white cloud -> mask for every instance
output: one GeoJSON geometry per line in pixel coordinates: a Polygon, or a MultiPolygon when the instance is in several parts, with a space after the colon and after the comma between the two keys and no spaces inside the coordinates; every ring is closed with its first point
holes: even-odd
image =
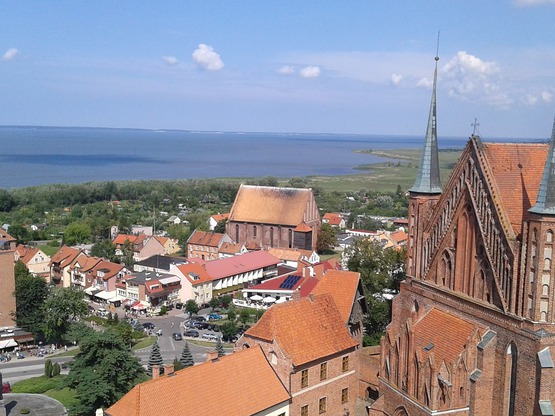
{"type": "Polygon", "coordinates": [[[555,0],[514,0],[514,4],[518,6],[524,7],[533,6],[537,6],[547,4],[555,4],[555,0]]]}
{"type": "Polygon", "coordinates": [[[419,87],[428,88],[428,89],[433,87],[433,81],[430,79],[426,77],[422,77],[424,78],[421,78],[417,81],[416,86],[419,87]]]}
{"type": "Polygon", "coordinates": [[[281,68],[277,69],[277,72],[280,74],[285,75],[289,75],[294,73],[295,71],[294,67],[292,66],[282,66],[281,68]]]}
{"type": "Polygon", "coordinates": [[[543,102],[547,103],[551,103],[553,99],[553,94],[547,91],[542,91],[541,93],[541,97],[543,101],[543,102]]]}
{"type": "Polygon", "coordinates": [[[165,63],[166,64],[170,66],[174,66],[178,64],[179,62],[176,57],[170,56],[163,56],[162,58],[165,63]]]}
{"type": "Polygon", "coordinates": [[[481,59],[464,51],[459,51],[441,70],[442,75],[450,96],[470,101],[483,101],[491,105],[502,108],[508,107],[512,101],[502,87],[501,71],[499,65],[495,62],[488,62],[481,59]]]}
{"type": "Polygon", "coordinates": [[[522,98],[522,101],[524,105],[528,106],[532,106],[536,105],[538,101],[538,97],[535,96],[530,94],[528,94],[522,98]]]}
{"type": "Polygon", "coordinates": [[[401,82],[403,78],[403,76],[395,73],[391,75],[391,82],[396,86],[400,85],[401,82]]]}
{"type": "Polygon", "coordinates": [[[320,67],[316,66],[309,66],[302,68],[300,71],[300,76],[304,78],[315,78],[319,77],[321,72],[320,67]]]}
{"type": "Polygon", "coordinates": [[[197,64],[200,68],[205,69],[211,71],[217,71],[223,69],[224,65],[223,61],[221,59],[219,54],[215,52],[213,48],[205,44],[199,44],[198,49],[195,50],[192,55],[193,59],[197,64]]]}
{"type": "Polygon", "coordinates": [[[18,54],[19,53],[17,49],[15,48],[9,48],[4,54],[2,57],[2,60],[5,61],[9,61],[14,59],[18,54]]]}

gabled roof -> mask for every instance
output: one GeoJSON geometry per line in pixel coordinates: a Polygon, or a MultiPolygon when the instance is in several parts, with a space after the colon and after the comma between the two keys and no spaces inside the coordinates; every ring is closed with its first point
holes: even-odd
{"type": "Polygon", "coordinates": [[[221,246],[219,250],[219,253],[228,254],[236,254],[241,252],[244,246],[243,244],[237,243],[230,243],[224,242],[221,246]]]}
{"type": "Polygon", "coordinates": [[[228,219],[230,214],[229,213],[226,213],[222,214],[214,214],[210,217],[216,222],[219,222],[223,220],[227,220],[228,219]]]}
{"type": "Polygon", "coordinates": [[[275,340],[285,354],[289,356],[294,366],[298,366],[355,348],[358,344],[350,335],[343,319],[331,295],[327,293],[321,295],[308,297],[274,305],[268,309],[256,324],[246,331],[245,337],[259,338],[268,342],[275,340]]]}
{"type": "Polygon", "coordinates": [[[433,307],[424,317],[413,325],[414,341],[414,345],[415,349],[423,360],[433,353],[435,363],[440,363],[444,360],[447,363],[454,363],[456,359],[464,350],[468,342],[475,331],[484,332],[484,327],[475,324],[433,307]]]}
{"type": "Polygon", "coordinates": [[[259,269],[279,264],[280,260],[265,251],[253,251],[241,255],[229,257],[207,262],[204,266],[209,275],[214,279],[219,279],[258,269],[259,269]]]}
{"type": "Polygon", "coordinates": [[[217,247],[221,244],[223,239],[225,238],[225,234],[220,233],[208,232],[197,230],[196,229],[187,241],[187,244],[192,244],[213,247],[217,247]]]}
{"type": "Polygon", "coordinates": [[[530,215],[528,211],[536,202],[548,151],[548,144],[500,143],[483,143],[482,146],[497,189],[500,199],[502,208],[507,215],[516,235],[521,234],[522,223],[528,220],[530,215]]]}
{"type": "MultiPolygon", "coordinates": [[[[23,245],[24,244],[19,244],[16,248],[15,255],[20,257],[17,259],[25,264],[28,264],[34,257],[37,253],[42,252],[42,251],[36,248],[23,245]]],[[[45,260],[49,260],[51,258],[50,257],[43,253],[45,260]]]]}
{"type": "Polygon", "coordinates": [[[106,281],[115,276],[121,271],[123,270],[125,266],[121,264],[117,264],[103,259],[96,265],[92,271],[92,273],[96,276],[98,275],[98,271],[102,271],[104,273],[103,280],[106,281]]]}
{"type": "Polygon", "coordinates": [[[254,415],[272,407],[288,401],[290,396],[264,355],[260,347],[254,346],[251,348],[242,350],[215,360],[180,370],[169,376],[165,376],[139,384],[117,402],[105,411],[108,416],[147,416],[180,415],[210,416],[223,414],[230,415],[254,415]]]}
{"type": "Polygon", "coordinates": [[[2,229],[0,229],[0,238],[1,240],[12,241],[16,241],[16,239],[10,235],[5,231],[2,229]]]}
{"type": "Polygon", "coordinates": [[[395,231],[390,234],[391,239],[392,239],[398,244],[399,244],[408,240],[408,235],[402,230],[399,230],[395,231]]]}
{"type": "Polygon", "coordinates": [[[158,255],[154,255],[150,257],[141,261],[135,263],[135,265],[154,268],[159,269],[163,269],[167,271],[174,265],[186,263],[187,259],[185,257],[181,257],[158,255]]]}
{"type": "Polygon", "coordinates": [[[133,235],[122,234],[118,234],[114,240],[113,239],[113,243],[117,245],[121,245],[125,244],[126,241],[129,241],[129,243],[134,243],[137,238],[137,236],[133,235]]]}
{"type": "Polygon", "coordinates": [[[340,213],[327,213],[323,216],[323,220],[328,222],[331,225],[336,225],[336,226],[340,225],[343,220],[344,220],[340,213]]]}
{"type": "Polygon", "coordinates": [[[269,224],[276,224],[296,226],[302,222],[309,202],[312,198],[312,189],[285,188],[261,186],[241,185],[238,192],[229,216],[229,221],[269,224]]]}
{"type": "Polygon", "coordinates": [[[90,257],[83,253],[83,255],[81,256],[77,256],[70,264],[70,269],[74,269],[75,268],[78,263],[80,268],[80,269],[85,272],[93,269],[98,263],[102,261],[102,259],[97,257],[90,257]]]}
{"type": "Polygon", "coordinates": [[[360,273],[348,271],[329,270],[311,292],[315,295],[327,293],[331,294],[345,323],[348,322],[355,301],[360,280],[360,273]]]}
{"type": "Polygon", "coordinates": [[[181,264],[177,266],[178,270],[184,275],[191,284],[196,285],[194,284],[204,283],[212,280],[212,278],[205,269],[203,263],[191,262],[185,264],[181,264]]]}
{"type": "Polygon", "coordinates": [[[78,255],[82,253],[81,250],[70,247],[63,245],[54,255],[51,259],[50,264],[59,264],[61,268],[69,265],[78,255]]]}
{"type": "Polygon", "coordinates": [[[294,249],[268,247],[267,251],[274,256],[284,261],[299,261],[304,254],[301,251],[294,249]]]}

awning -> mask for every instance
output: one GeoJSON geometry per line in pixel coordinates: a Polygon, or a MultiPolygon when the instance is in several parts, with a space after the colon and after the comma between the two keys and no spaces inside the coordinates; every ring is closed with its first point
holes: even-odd
{"type": "Polygon", "coordinates": [[[95,294],[94,296],[101,299],[106,300],[108,300],[116,296],[116,292],[114,291],[109,292],[105,291],[101,291],[101,292],[95,294]]]}
{"type": "Polygon", "coordinates": [[[179,277],[175,276],[170,276],[170,277],[159,279],[159,282],[163,284],[167,284],[171,283],[180,282],[181,280],[179,277]]]}
{"type": "Polygon", "coordinates": [[[267,303],[271,303],[276,302],[276,299],[270,296],[263,298],[263,302],[267,303]]]}
{"type": "Polygon", "coordinates": [[[263,299],[262,296],[258,295],[254,295],[249,298],[254,301],[259,301],[263,299]]]}
{"type": "Polygon", "coordinates": [[[0,341],[0,350],[3,349],[17,346],[18,344],[14,339],[10,339],[8,340],[4,340],[0,341]]]}
{"type": "Polygon", "coordinates": [[[137,310],[142,310],[146,309],[150,307],[150,304],[149,304],[145,302],[141,301],[139,302],[138,302],[132,306],[132,309],[137,310]]]}
{"type": "Polygon", "coordinates": [[[277,299],[275,303],[278,304],[282,303],[287,302],[287,299],[283,297],[282,297],[278,299],[277,299]]]}
{"type": "Polygon", "coordinates": [[[121,302],[127,298],[117,295],[114,297],[109,299],[109,302],[113,303],[117,302],[121,302]]]}
{"type": "Polygon", "coordinates": [[[96,293],[101,292],[101,290],[91,286],[85,289],[84,288],[84,293],[88,294],[89,295],[94,295],[96,293]]]}

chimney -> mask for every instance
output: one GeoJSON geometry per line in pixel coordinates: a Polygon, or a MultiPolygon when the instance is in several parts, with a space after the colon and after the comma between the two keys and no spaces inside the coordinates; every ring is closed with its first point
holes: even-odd
{"type": "Polygon", "coordinates": [[[158,365],[152,365],[152,369],[151,367],[152,373],[152,378],[153,380],[159,378],[160,376],[160,366],[158,365]]]}
{"type": "Polygon", "coordinates": [[[218,352],[215,350],[208,350],[206,354],[206,362],[214,362],[218,361],[218,352]]]}
{"type": "Polygon", "coordinates": [[[164,364],[164,374],[170,376],[168,375],[172,375],[174,372],[174,367],[173,363],[169,363],[171,364],[164,364]]]}
{"type": "Polygon", "coordinates": [[[292,292],[291,296],[291,300],[299,300],[300,298],[300,291],[301,290],[297,289],[296,290],[292,292]]]}
{"type": "Polygon", "coordinates": [[[314,301],[314,296],[311,292],[308,296],[309,299],[312,304],[314,301]]]}

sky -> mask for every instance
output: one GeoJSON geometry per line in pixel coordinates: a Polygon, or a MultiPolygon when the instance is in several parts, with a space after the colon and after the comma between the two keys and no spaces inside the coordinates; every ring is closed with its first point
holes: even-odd
{"type": "Polygon", "coordinates": [[[0,125],[78,126],[219,131],[425,135],[439,32],[439,51],[437,97],[438,136],[468,137],[476,118],[481,138],[550,138],[555,114],[555,0],[427,0],[423,1],[321,0],[204,0],[156,1],[140,0],[50,1],[6,0],[2,2],[2,23],[0,27],[0,125]]]}

